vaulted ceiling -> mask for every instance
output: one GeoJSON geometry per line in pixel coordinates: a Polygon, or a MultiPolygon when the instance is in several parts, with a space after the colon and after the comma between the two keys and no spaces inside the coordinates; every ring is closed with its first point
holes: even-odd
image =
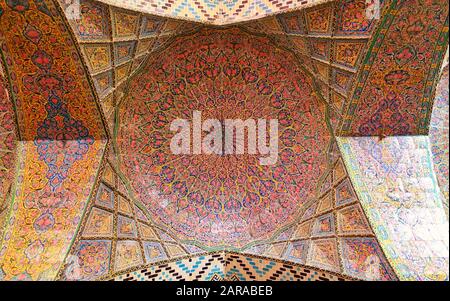
{"type": "Polygon", "coordinates": [[[441,69],[448,43],[448,3],[444,1],[381,1],[380,17],[368,18],[365,0],[313,1],[108,1],[81,0],[79,17],[67,16],[72,6],[65,1],[0,1],[1,80],[0,85],[0,229],[0,279],[145,279],[255,279],[280,278],[294,280],[316,279],[303,270],[310,268],[326,279],[405,280],[448,279],[448,155],[448,84],[448,67],[441,69]],[[277,118],[280,123],[279,159],[274,166],[259,167],[254,156],[174,156],[169,149],[171,119],[181,117],[190,119],[194,110],[202,111],[205,118],[277,118]],[[168,263],[167,274],[144,272],[161,270],[161,263],[168,263]],[[380,265],[375,273],[370,268],[371,261],[380,265]],[[291,274],[281,273],[285,265],[291,266],[291,274]],[[270,267],[263,277],[258,268],[270,267]]]}

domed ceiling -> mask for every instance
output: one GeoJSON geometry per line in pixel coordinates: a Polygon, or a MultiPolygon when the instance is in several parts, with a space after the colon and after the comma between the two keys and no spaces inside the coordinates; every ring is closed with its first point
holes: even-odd
{"type": "Polygon", "coordinates": [[[121,166],[137,197],[151,214],[155,221],[171,228],[183,240],[195,240],[207,246],[227,246],[238,248],[255,241],[269,239],[280,227],[293,223],[306,202],[314,197],[317,185],[326,168],[326,151],[332,134],[328,131],[325,116],[325,104],[314,91],[314,82],[306,70],[294,63],[296,59],[292,53],[278,48],[266,38],[253,36],[237,28],[224,30],[203,30],[188,36],[177,38],[157,55],[153,56],[130,82],[130,92],[122,102],[119,113],[120,118],[117,142],[122,161],[121,166]],[[259,155],[230,155],[220,150],[218,155],[183,155],[173,154],[170,148],[171,140],[175,133],[170,128],[173,118],[191,120],[193,111],[201,111],[201,119],[236,120],[278,119],[279,125],[279,157],[274,165],[260,165],[259,155]]]}
{"type": "Polygon", "coordinates": [[[448,43],[448,1],[380,1],[379,15],[363,0],[313,1],[111,1],[0,0],[0,280],[357,280],[448,280],[448,161],[443,158],[448,149],[448,84],[448,67],[441,69],[448,43]],[[226,123],[231,120],[253,123],[259,134],[263,128],[268,136],[257,141],[257,152],[250,152],[250,131],[231,135],[248,150],[237,154],[238,147],[227,144],[226,123]],[[278,120],[277,152],[262,154],[260,145],[273,146],[270,120],[278,120]],[[188,125],[187,144],[172,142],[183,130],[188,125]],[[260,164],[271,153],[274,164],[260,164]],[[188,151],[180,154],[172,150],[183,145],[188,151]],[[267,125],[259,127],[258,120],[267,120],[267,125]],[[206,136],[213,138],[197,146],[206,136]]]}

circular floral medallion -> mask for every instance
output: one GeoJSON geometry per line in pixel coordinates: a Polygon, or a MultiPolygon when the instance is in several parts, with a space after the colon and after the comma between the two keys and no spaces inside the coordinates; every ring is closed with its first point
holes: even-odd
{"type": "MultiPolygon", "coordinates": [[[[195,241],[209,247],[228,246],[238,248],[255,241],[269,239],[282,227],[294,221],[303,204],[313,196],[319,179],[325,169],[325,150],[330,139],[325,120],[325,108],[314,92],[312,80],[302,68],[296,64],[293,54],[275,47],[265,38],[253,36],[236,29],[221,30],[202,30],[194,35],[178,38],[165,50],[151,58],[141,72],[132,79],[129,93],[122,103],[120,110],[120,126],[117,138],[121,159],[121,170],[128,179],[136,197],[146,208],[155,222],[170,228],[177,234],[179,239],[195,241]],[[236,154],[236,148],[230,155],[225,152],[209,154],[194,152],[193,138],[189,141],[191,154],[174,154],[171,150],[171,140],[178,133],[170,129],[174,119],[186,119],[191,126],[190,133],[194,131],[193,114],[200,111],[202,120],[216,119],[223,125],[226,120],[254,120],[256,125],[260,119],[267,120],[267,134],[269,130],[269,120],[278,120],[278,148],[276,164],[260,165],[261,153],[236,154]]],[[[247,151],[250,140],[244,142],[247,151]]],[[[265,142],[269,145],[269,134],[265,142]]],[[[203,130],[203,137],[209,133],[203,130]]]]}

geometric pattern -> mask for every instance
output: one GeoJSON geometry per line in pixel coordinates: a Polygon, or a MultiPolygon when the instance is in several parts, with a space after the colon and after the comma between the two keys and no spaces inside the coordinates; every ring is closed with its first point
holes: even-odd
{"type": "Polygon", "coordinates": [[[263,254],[266,256],[274,258],[281,258],[286,247],[286,242],[282,243],[274,243],[268,246],[266,251],[263,254]]]}
{"type": "Polygon", "coordinates": [[[244,250],[244,254],[254,254],[266,256],[272,258],[279,258],[307,266],[321,269],[365,280],[393,280],[397,279],[378,242],[368,222],[364,212],[359,202],[340,155],[335,142],[329,149],[328,158],[332,169],[327,172],[322,184],[318,190],[318,200],[312,201],[310,206],[306,208],[297,225],[293,226],[292,231],[283,231],[291,234],[283,236],[280,241],[267,245],[257,245],[252,249],[244,250]]]}
{"type": "Polygon", "coordinates": [[[132,207],[129,201],[123,197],[119,195],[118,209],[119,213],[121,213],[127,215],[132,215],[132,207]]]}
{"type": "Polygon", "coordinates": [[[296,241],[289,245],[286,251],[285,259],[291,261],[302,264],[306,264],[307,254],[308,256],[309,241],[305,240],[299,240],[301,241],[296,241]]]}
{"type": "MultiPolygon", "coordinates": [[[[115,108],[120,102],[123,95],[128,88],[128,77],[134,74],[149,53],[156,50],[166,42],[170,37],[183,31],[188,30],[196,26],[183,21],[170,20],[165,18],[148,15],[107,5],[93,0],[80,0],[79,16],[69,20],[71,26],[78,41],[96,87],[110,133],[114,133],[115,113],[115,108]]],[[[63,9],[69,11],[74,1],[57,0],[63,9]]]]}
{"type": "Polygon", "coordinates": [[[202,22],[217,25],[221,25],[261,18],[265,16],[305,7],[322,2],[327,2],[331,0],[313,1],[315,0],[281,0],[277,1],[267,0],[258,0],[254,1],[242,0],[216,0],[212,1],[208,0],[199,0],[194,2],[179,0],[145,1],[109,0],[100,0],[101,2],[142,12],[168,17],[202,22]]]}
{"type": "Polygon", "coordinates": [[[179,245],[168,243],[164,245],[166,249],[169,256],[172,257],[179,257],[187,254],[185,250],[179,245]]]}
{"type": "MultiPolygon", "coordinates": [[[[316,5],[326,1],[314,1],[314,7],[273,17],[266,17],[247,24],[239,25],[243,28],[264,34],[271,33],[284,34],[280,36],[271,36],[277,43],[297,52],[306,68],[313,74],[328,74],[324,76],[318,76],[322,97],[331,103],[333,118],[333,128],[337,126],[341,117],[341,101],[349,95],[355,75],[367,42],[377,23],[377,19],[367,19],[365,13],[368,4],[363,0],[340,0],[335,9],[333,4],[316,5]],[[301,37],[291,34],[302,33],[301,37]],[[332,38],[337,35],[340,39],[332,38]],[[321,39],[317,39],[318,34],[321,39]]],[[[110,62],[112,55],[102,55],[93,59],[112,69],[122,68],[121,76],[114,72],[116,80],[107,80],[114,75],[92,73],[104,82],[101,97],[110,100],[103,108],[112,132],[114,121],[114,114],[109,105],[116,106],[128,87],[128,82],[125,78],[129,77],[148,54],[155,50],[172,36],[188,31],[195,27],[193,23],[142,14],[141,21],[136,21],[139,17],[138,11],[160,15],[169,14],[173,10],[187,13],[180,19],[189,19],[193,8],[187,8],[190,4],[184,1],[179,5],[172,2],[159,11],[153,5],[149,7],[147,2],[142,2],[137,6],[121,0],[101,1],[110,4],[115,4],[121,7],[135,10],[116,9],[100,3],[91,4],[90,0],[81,0],[82,16],[81,21],[71,21],[73,28],[95,28],[98,35],[102,32],[113,32],[99,39],[95,37],[86,39],[76,31],[80,44],[109,41],[106,46],[110,45],[111,52],[117,53],[117,47],[121,45],[126,58],[118,63],[110,62]],[[116,20],[122,20],[127,15],[129,22],[116,23],[116,20]],[[133,50],[138,43],[138,50],[134,50],[134,63],[131,63],[133,50]],[[131,68],[124,65],[130,62],[131,68]],[[87,9],[94,5],[96,9],[87,9]],[[101,22],[106,18],[111,20],[101,22]],[[125,45],[130,46],[127,51],[125,45]],[[141,47],[145,52],[139,51],[141,47]],[[95,25],[90,23],[96,21],[95,25]]],[[[265,15],[257,7],[272,7],[275,3],[259,0],[254,3],[247,1],[242,4],[235,0],[225,4],[221,1],[209,2],[207,6],[195,3],[207,12],[215,6],[219,11],[217,16],[227,16],[227,9],[237,8],[237,13],[231,14],[237,18],[243,18],[242,12],[247,10],[243,7],[249,6],[246,15],[250,17],[249,12],[256,8],[258,18],[265,15]]],[[[310,5],[307,0],[289,1],[284,7],[279,0],[275,6],[282,11],[291,5],[295,7],[299,5],[306,7],[310,5]]]]}
{"type": "Polygon", "coordinates": [[[261,257],[237,254],[226,254],[225,268],[226,274],[225,279],[229,280],[246,281],[261,281],[265,280],[274,281],[351,281],[355,279],[315,268],[314,268],[282,261],[261,257]]]}
{"type": "MultiPolygon", "coordinates": [[[[342,104],[350,95],[356,76],[357,71],[360,65],[369,39],[378,23],[377,18],[369,19],[365,16],[368,5],[365,0],[339,0],[333,5],[327,3],[291,13],[281,14],[276,17],[269,17],[260,21],[255,21],[260,27],[249,29],[260,33],[277,32],[277,42],[296,52],[306,69],[308,69],[317,80],[320,96],[330,104],[330,120],[333,130],[336,130],[342,118],[342,104]]],[[[381,1],[381,9],[385,3],[381,1]]]]}
{"type": "Polygon", "coordinates": [[[177,260],[171,261],[161,264],[148,266],[144,268],[117,275],[113,280],[118,281],[190,281],[194,280],[201,281],[259,281],[263,280],[280,281],[351,281],[356,279],[313,268],[277,260],[277,261],[265,257],[237,254],[239,253],[213,253],[177,260]]]}
{"type": "Polygon", "coordinates": [[[143,239],[148,240],[158,240],[158,237],[154,231],[153,228],[144,223],[140,222],[139,221],[140,234],[143,239]]]}
{"type": "Polygon", "coordinates": [[[314,225],[313,226],[312,233],[311,233],[313,237],[325,236],[329,236],[334,234],[335,232],[335,226],[334,215],[332,214],[325,214],[315,219],[314,225]]]}
{"type": "Polygon", "coordinates": [[[126,273],[121,273],[114,277],[114,281],[182,281],[180,280],[189,281],[195,280],[200,281],[220,280],[216,278],[219,276],[221,280],[225,276],[223,271],[224,261],[225,259],[223,254],[218,253],[216,254],[211,254],[196,256],[189,258],[174,260],[156,265],[151,265],[141,269],[130,271],[126,273]]]}
{"type": "Polygon", "coordinates": [[[106,185],[102,183],[101,182],[95,199],[96,201],[96,205],[108,208],[109,209],[114,209],[114,199],[115,197],[113,192],[111,188],[110,188],[106,185]]]}
{"type": "Polygon", "coordinates": [[[128,270],[149,264],[187,255],[188,251],[162,229],[157,229],[149,222],[148,218],[138,214],[137,207],[129,196],[121,180],[117,174],[114,165],[108,160],[104,160],[96,190],[88,205],[86,218],[83,219],[80,230],[65,261],[65,265],[59,271],[59,278],[65,280],[95,280],[107,278],[114,274],[126,272],[128,270]],[[171,242],[163,243],[163,239],[171,242]],[[99,252],[98,259],[95,252],[99,252]]]}
{"type": "Polygon", "coordinates": [[[349,178],[348,178],[340,183],[335,189],[336,206],[339,206],[347,204],[351,202],[353,202],[358,199],[357,198],[354,192],[349,178]]]}

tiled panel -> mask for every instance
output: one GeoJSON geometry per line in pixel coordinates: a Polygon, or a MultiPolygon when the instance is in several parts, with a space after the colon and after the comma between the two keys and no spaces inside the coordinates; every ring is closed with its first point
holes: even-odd
{"type": "Polygon", "coordinates": [[[159,281],[164,280],[168,281],[193,280],[221,280],[256,281],[266,280],[277,281],[331,281],[354,280],[351,278],[296,264],[279,261],[274,261],[267,258],[229,253],[222,254],[218,253],[205,255],[173,261],[160,265],[152,265],[140,270],[132,271],[115,277],[114,281],[159,281]]]}
{"type": "Polygon", "coordinates": [[[363,207],[387,257],[400,279],[405,280],[443,280],[448,279],[449,260],[449,224],[443,208],[440,191],[433,168],[430,146],[428,138],[423,136],[411,137],[388,137],[383,139],[367,137],[355,138],[338,138],[340,148],[343,152],[351,179],[359,196],[363,207]]]}

